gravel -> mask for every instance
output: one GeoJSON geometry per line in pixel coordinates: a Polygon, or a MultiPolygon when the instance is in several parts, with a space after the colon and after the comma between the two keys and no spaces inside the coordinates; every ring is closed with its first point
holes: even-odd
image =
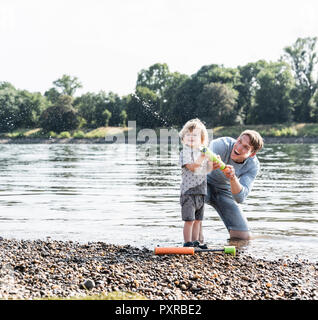
{"type": "Polygon", "coordinates": [[[137,293],[151,300],[208,300],[225,299],[236,300],[257,300],[274,299],[293,300],[297,299],[308,300],[318,300],[318,262],[298,259],[283,259],[273,260],[257,259],[238,251],[236,256],[214,253],[197,253],[193,255],[154,255],[152,250],[144,248],[138,248],[127,245],[123,246],[109,244],[101,242],[91,242],[83,244],[71,241],[48,240],[28,240],[0,239],[0,299],[33,299],[53,297],[65,298],[74,296],[79,297],[90,295],[103,294],[118,291],[137,293]]]}

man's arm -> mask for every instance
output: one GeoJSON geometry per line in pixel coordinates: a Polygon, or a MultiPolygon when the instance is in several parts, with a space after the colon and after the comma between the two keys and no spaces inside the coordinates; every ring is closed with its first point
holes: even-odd
{"type": "Polygon", "coordinates": [[[228,170],[224,172],[225,176],[230,180],[231,191],[236,202],[240,203],[244,202],[244,201],[252,188],[255,178],[257,174],[258,170],[252,170],[246,173],[238,179],[238,178],[235,174],[235,170],[233,166],[227,165],[228,170]]]}
{"type": "Polygon", "coordinates": [[[234,177],[230,179],[231,190],[232,194],[239,194],[243,188],[243,187],[240,183],[239,179],[234,175],[234,177]]]}

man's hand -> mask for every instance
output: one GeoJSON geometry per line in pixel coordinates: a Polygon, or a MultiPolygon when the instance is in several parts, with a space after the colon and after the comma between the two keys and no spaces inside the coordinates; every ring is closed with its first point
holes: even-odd
{"type": "Polygon", "coordinates": [[[227,169],[223,171],[224,175],[230,180],[231,190],[232,193],[235,194],[239,194],[242,189],[243,188],[235,174],[235,170],[233,166],[229,165],[227,165],[226,168],[227,169]]]}
{"type": "MultiPolygon", "coordinates": [[[[237,194],[242,190],[242,186],[239,181],[235,174],[235,171],[234,167],[230,165],[226,165],[225,169],[223,172],[226,177],[230,180],[231,190],[231,191],[233,194],[237,194]]],[[[219,164],[221,163],[213,162],[213,170],[219,169],[221,165],[219,164]]],[[[216,158],[221,159],[219,155],[216,156],[218,157],[216,158]]]]}
{"type": "Polygon", "coordinates": [[[231,180],[235,178],[235,171],[234,167],[230,165],[226,165],[226,170],[223,171],[225,176],[229,179],[231,180]]]}
{"type": "MultiPolygon", "coordinates": [[[[221,164],[217,162],[213,161],[213,167],[212,165],[213,170],[216,170],[220,168],[221,166],[221,164]]],[[[218,155],[215,156],[220,160],[221,160],[220,156],[218,155]]]]}

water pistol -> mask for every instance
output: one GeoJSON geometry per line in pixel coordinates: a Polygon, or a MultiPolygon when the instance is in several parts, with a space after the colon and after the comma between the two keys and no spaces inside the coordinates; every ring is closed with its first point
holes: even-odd
{"type": "Polygon", "coordinates": [[[224,162],[218,158],[217,158],[216,154],[213,153],[209,148],[205,146],[201,146],[199,151],[207,156],[208,156],[209,160],[215,162],[219,163],[221,165],[220,170],[224,172],[228,170],[227,169],[226,166],[224,162]]]}
{"type": "Polygon", "coordinates": [[[224,246],[223,248],[209,249],[203,249],[191,247],[157,247],[153,250],[155,255],[176,254],[186,254],[193,255],[198,252],[223,252],[227,254],[230,254],[234,256],[236,255],[236,247],[234,246],[224,246]]]}

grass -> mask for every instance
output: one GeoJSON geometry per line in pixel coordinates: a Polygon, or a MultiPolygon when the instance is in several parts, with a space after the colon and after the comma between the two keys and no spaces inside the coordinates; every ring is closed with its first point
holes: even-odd
{"type": "Polygon", "coordinates": [[[100,128],[92,129],[85,128],[69,131],[65,131],[58,133],[52,131],[48,132],[44,132],[41,128],[27,129],[23,128],[17,129],[11,132],[3,133],[0,134],[0,138],[8,138],[12,139],[23,138],[52,138],[67,139],[71,138],[80,139],[104,138],[111,135],[119,133],[128,131],[130,128],[116,127],[98,127],[100,128]]]}
{"type": "Polygon", "coordinates": [[[289,124],[279,124],[257,125],[245,125],[222,127],[224,126],[217,127],[213,129],[213,135],[216,137],[225,136],[229,136],[236,137],[244,130],[248,129],[252,129],[257,131],[264,137],[318,137],[318,124],[293,123],[289,124]]]}
{"type": "MultiPolygon", "coordinates": [[[[264,137],[318,137],[318,123],[292,123],[288,124],[278,124],[256,125],[221,126],[213,128],[213,137],[228,136],[237,137],[244,129],[252,129],[257,131],[264,137]]],[[[0,138],[9,138],[13,139],[18,138],[60,138],[58,139],[67,138],[82,139],[105,138],[105,137],[120,133],[126,133],[131,128],[115,127],[100,127],[95,129],[83,128],[70,131],[65,131],[60,133],[50,132],[44,132],[41,128],[27,129],[22,128],[6,133],[1,133],[0,138]]],[[[155,131],[159,134],[159,130],[155,131]]]]}

